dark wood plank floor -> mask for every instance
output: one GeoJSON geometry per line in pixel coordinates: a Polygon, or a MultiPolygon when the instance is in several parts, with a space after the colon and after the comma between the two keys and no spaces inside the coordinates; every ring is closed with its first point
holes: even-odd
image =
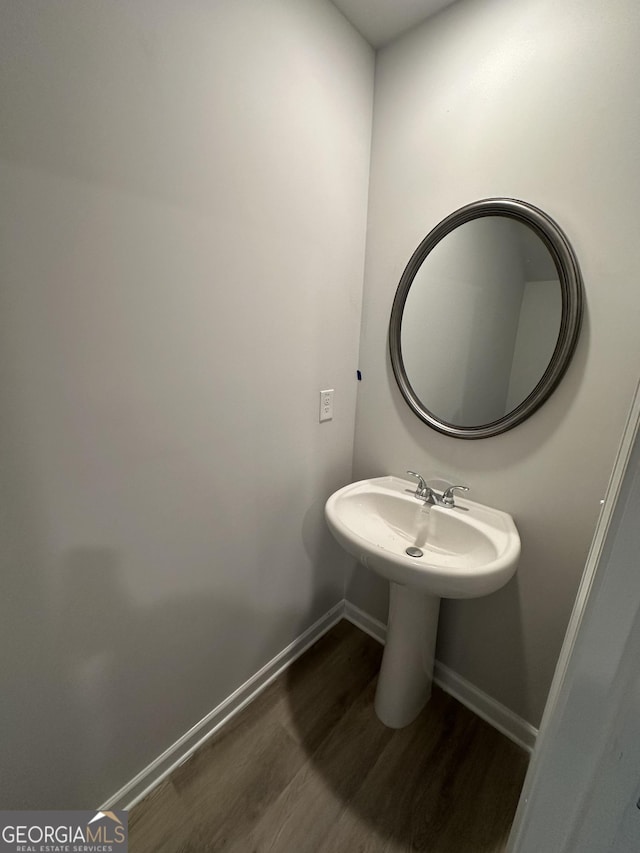
{"type": "Polygon", "coordinates": [[[501,853],[504,849],[526,769],[528,755],[438,688],[415,723],[402,730],[387,729],[377,719],[372,706],[382,647],[345,620],[323,637],[295,664],[129,813],[131,853],[259,853],[399,853],[403,851],[427,851],[431,853],[501,853]]]}

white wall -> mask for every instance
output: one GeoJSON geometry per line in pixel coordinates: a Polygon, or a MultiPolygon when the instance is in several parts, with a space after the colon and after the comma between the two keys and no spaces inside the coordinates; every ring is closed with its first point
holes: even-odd
{"type": "MultiPolygon", "coordinates": [[[[561,5],[551,0],[461,0],[380,52],[377,59],[368,237],[360,366],[362,371],[356,427],[355,476],[402,473],[408,468],[470,485],[471,497],[513,513],[524,545],[518,575],[505,589],[483,600],[443,603],[438,659],[533,724],[538,724],[635,384],[640,373],[640,292],[637,287],[640,253],[636,224],[640,200],[638,145],[640,126],[637,49],[640,9],[634,0],[569,0],[561,5]],[[407,260],[424,235],[445,216],[467,202],[491,196],[520,197],[546,210],[568,234],[580,261],[586,289],[586,315],[575,357],[559,388],[533,417],[505,435],[479,441],[459,441],[432,431],[412,414],[397,391],[387,355],[387,324],[396,287],[407,260]]],[[[381,619],[385,616],[386,586],[357,568],[350,582],[349,599],[381,619]]]]}
{"type": "Polygon", "coordinates": [[[640,677],[637,651],[640,640],[640,586],[638,568],[640,549],[640,438],[638,434],[640,399],[637,395],[594,539],[541,726],[540,735],[525,781],[507,850],[517,853],[539,853],[542,849],[562,853],[637,853],[640,815],[637,805],[640,797],[638,720],[640,713],[640,677]]]}
{"type": "Polygon", "coordinates": [[[322,0],[132,0],[123,4],[106,0],[4,0],[0,14],[0,323],[0,551],[2,563],[2,764],[0,800],[4,808],[96,807],[343,596],[345,559],[326,531],[322,511],[328,493],[351,477],[372,100],[373,52],[329,2],[322,0]],[[335,387],[335,418],[318,425],[318,391],[335,387]]]}

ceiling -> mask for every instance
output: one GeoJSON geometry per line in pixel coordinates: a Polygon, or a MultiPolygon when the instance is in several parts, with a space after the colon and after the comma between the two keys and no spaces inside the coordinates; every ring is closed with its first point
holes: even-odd
{"type": "Polygon", "coordinates": [[[413,27],[444,7],[450,5],[456,0],[333,0],[334,4],[374,48],[378,48],[402,33],[413,27]]]}

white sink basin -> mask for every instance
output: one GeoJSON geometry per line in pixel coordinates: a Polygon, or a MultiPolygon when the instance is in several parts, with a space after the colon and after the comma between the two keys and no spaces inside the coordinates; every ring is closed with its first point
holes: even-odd
{"type": "Polygon", "coordinates": [[[334,493],[327,502],[325,510],[328,525],[341,546],[367,566],[389,580],[438,597],[467,598],[490,594],[506,584],[515,572],[520,554],[520,539],[512,518],[506,513],[457,496],[454,509],[428,505],[415,497],[415,484],[392,475],[353,483],[334,493]],[[418,547],[424,554],[420,557],[413,557],[406,554],[407,547],[418,547]]]}
{"type": "Polygon", "coordinates": [[[353,483],[334,493],[326,503],[325,514],[330,529],[344,549],[390,582],[390,600],[386,642],[375,700],[376,713],[383,723],[394,728],[406,727],[417,716],[430,697],[440,603],[441,598],[471,598],[490,594],[506,584],[515,572],[520,554],[520,539],[512,517],[506,513],[456,496],[454,508],[430,505],[415,497],[415,484],[392,475],[353,483]],[[419,549],[417,557],[406,554],[408,549],[419,549]]]}

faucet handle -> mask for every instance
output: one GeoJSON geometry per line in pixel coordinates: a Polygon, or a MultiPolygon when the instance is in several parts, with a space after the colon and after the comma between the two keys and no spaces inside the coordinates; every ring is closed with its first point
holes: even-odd
{"type": "Polygon", "coordinates": [[[426,492],[427,486],[425,481],[421,474],[411,471],[407,470],[406,473],[418,479],[417,492],[426,492]]]}
{"type": "Polygon", "coordinates": [[[446,489],[443,493],[441,499],[442,504],[449,507],[455,507],[454,496],[454,491],[462,491],[469,492],[469,487],[461,485],[455,485],[446,489]]]}

